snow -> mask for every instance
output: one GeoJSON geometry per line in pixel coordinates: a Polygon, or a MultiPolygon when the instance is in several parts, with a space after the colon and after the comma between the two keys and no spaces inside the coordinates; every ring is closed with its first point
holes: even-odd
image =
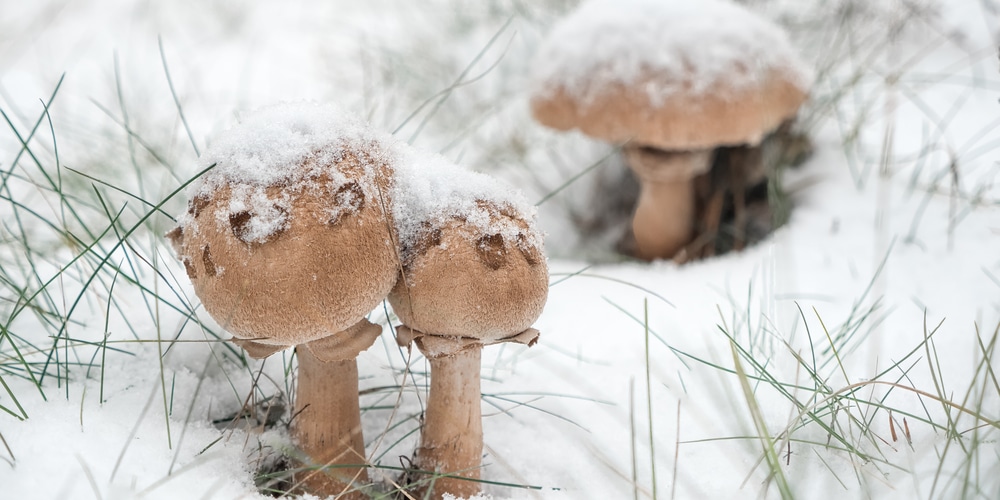
{"type": "MultiPolygon", "coordinates": [[[[324,174],[337,186],[349,182],[345,173],[330,167],[341,160],[344,148],[355,150],[368,149],[365,144],[377,139],[375,133],[361,121],[333,105],[302,102],[273,105],[248,113],[242,121],[219,136],[199,159],[198,164],[201,169],[213,167],[188,190],[188,199],[209,198],[221,187],[231,188],[228,213],[218,212],[215,223],[222,230],[229,230],[231,214],[243,213],[251,214],[238,237],[245,242],[263,243],[289,225],[290,190],[318,189],[317,178],[324,174]],[[276,197],[268,196],[267,187],[286,186],[276,197]]],[[[366,164],[359,180],[366,192],[373,195],[374,167],[366,164]]],[[[178,221],[188,231],[198,231],[196,219],[188,211],[178,221]]],[[[348,208],[337,203],[352,203],[349,199],[339,200],[334,197],[327,208],[332,216],[348,208]]]]}
{"type": "Polygon", "coordinates": [[[583,4],[554,27],[535,58],[535,88],[553,90],[562,89],[585,100],[613,84],[631,84],[652,74],[658,77],[642,87],[653,103],[659,103],[676,94],[696,97],[711,89],[716,90],[721,83],[734,91],[762,86],[774,75],[779,75],[803,89],[810,87],[812,76],[808,66],[802,62],[781,28],[741,6],[726,0],[592,0],[583,4]]]}
{"type": "Polygon", "coordinates": [[[220,184],[240,183],[266,187],[279,185],[315,176],[322,167],[338,160],[341,153],[340,146],[355,146],[372,139],[372,133],[364,123],[331,104],[301,102],[272,105],[249,113],[238,124],[219,136],[198,160],[200,168],[216,165],[213,169],[203,177],[202,185],[192,193],[192,197],[212,191],[220,184]],[[306,158],[314,159],[313,170],[298,168],[306,158]]]}
{"type": "MultiPolygon", "coordinates": [[[[277,199],[271,199],[262,187],[242,184],[233,186],[227,213],[217,213],[216,221],[217,227],[228,227],[230,223],[230,214],[246,213],[251,215],[244,224],[240,227],[241,231],[237,236],[243,241],[249,243],[263,243],[274,235],[287,228],[290,222],[288,214],[290,207],[287,195],[277,199]]],[[[181,218],[188,227],[195,224],[189,214],[185,214],[181,218]]]]}
{"type": "MultiPolygon", "coordinates": [[[[1000,411],[992,380],[974,379],[981,352],[1000,322],[1000,186],[996,162],[997,16],[978,0],[951,0],[895,37],[891,55],[875,53],[887,30],[880,17],[856,37],[858,56],[839,59],[814,88],[821,107],[805,112],[818,153],[786,178],[796,202],[790,222],[764,243],[739,253],[681,266],[590,257],[569,213],[597,205],[587,175],[540,205],[537,223],[545,231],[552,285],[535,347],[493,346],[483,352],[485,480],[541,487],[535,491],[489,484],[485,493],[496,499],[632,498],[651,498],[654,473],[660,498],[778,498],[762,458],[745,397],[736,378],[728,332],[808,402],[813,381],[793,356],[816,357],[822,379],[834,389],[867,381],[917,347],[921,350],[884,378],[936,394],[933,372],[954,401],[968,400],[994,423],[1000,411]],[[860,332],[844,344],[840,362],[824,348],[856,324],[860,332]],[[897,75],[895,95],[887,89],[886,75],[897,75]],[[919,344],[940,321],[931,346],[919,344]],[[856,60],[875,65],[859,72],[856,60]]],[[[424,214],[452,214],[455,188],[477,195],[480,178],[451,164],[492,171],[538,200],[609,152],[608,147],[574,134],[555,134],[528,121],[525,66],[561,12],[556,3],[453,2],[268,2],[257,4],[99,0],[91,2],[13,2],[0,5],[0,106],[25,138],[63,71],[68,74],[50,111],[61,163],[157,202],[200,169],[164,77],[156,37],[161,34],[175,87],[197,146],[219,143],[225,126],[252,118],[240,112],[282,102],[336,102],[380,129],[393,130],[412,111],[450,84],[512,14],[514,26],[469,74],[481,79],[456,89],[435,115],[422,114],[400,133],[396,154],[414,168],[397,207],[424,214]],[[412,143],[441,157],[404,148],[425,116],[428,124],[412,143]],[[456,178],[436,186],[435,170],[456,178]]],[[[24,421],[0,411],[0,481],[3,499],[68,498],[269,498],[252,486],[257,465],[289,443],[281,431],[222,430],[210,423],[238,411],[245,401],[288,392],[294,385],[289,351],[246,365],[211,334],[224,331],[203,312],[161,236],[172,222],[157,214],[106,262],[120,267],[94,273],[107,239],[73,262],[87,233],[69,222],[70,232],[46,237],[48,226],[20,211],[35,253],[10,240],[13,208],[3,202],[2,277],[15,282],[22,267],[27,291],[55,278],[31,307],[8,324],[9,300],[1,302],[0,374],[28,416],[24,421]],[[39,371],[61,326],[73,345],[61,340],[40,391],[10,359],[13,342],[39,371]],[[79,306],[65,324],[46,307],[65,315],[78,297],[79,306]],[[92,293],[78,295],[90,277],[92,293]]],[[[874,435],[861,446],[877,459],[866,462],[827,443],[828,434],[814,424],[795,426],[783,469],[797,498],[958,498],[967,478],[975,478],[983,498],[998,496],[997,431],[953,410],[951,417],[975,457],[971,462],[940,427],[949,421],[940,403],[899,389],[868,385],[849,409],[874,435]],[[898,433],[905,417],[914,442],[892,441],[887,412],[864,403],[870,400],[893,407],[898,433]]],[[[365,442],[373,463],[397,468],[413,451],[427,363],[397,348],[388,326],[379,342],[359,357],[365,442]]],[[[835,33],[833,7],[853,5],[906,20],[910,2],[837,2],[827,10],[813,2],[754,2],[774,19],[795,18],[800,42],[814,32],[835,33]]],[[[97,208],[96,234],[109,227],[102,201],[127,224],[144,212],[143,203],[63,170],[60,177],[77,198],[97,208]]],[[[48,195],[44,177],[24,157],[8,178],[4,194],[59,222],[63,201],[48,195]]],[[[799,408],[763,383],[754,385],[764,420],[774,436],[789,427],[799,408]]],[[[53,142],[45,121],[30,143],[35,157],[55,172],[53,142]]],[[[6,172],[21,146],[11,134],[0,132],[0,162],[6,172]]],[[[830,62],[837,36],[803,50],[812,59],[830,62]]],[[[396,470],[371,469],[375,480],[396,479],[396,470]]],[[[0,405],[20,414],[6,390],[0,390],[0,405]]],[[[163,205],[168,214],[183,212],[180,198],[163,205]]],[[[391,321],[380,308],[369,319],[384,326],[391,321]]],[[[498,199],[523,202],[498,186],[498,199]]],[[[5,284],[4,298],[22,296],[5,284]]]]}
{"type": "MultiPolygon", "coordinates": [[[[538,232],[534,230],[525,232],[516,221],[534,223],[536,211],[520,192],[490,176],[461,168],[442,157],[407,147],[401,149],[396,160],[396,182],[392,191],[393,211],[401,246],[404,250],[417,248],[419,239],[431,228],[441,228],[449,219],[463,219],[463,227],[470,231],[469,237],[474,240],[483,235],[499,234],[509,241],[517,241],[519,234],[527,238],[526,245],[541,249],[542,243],[538,232]],[[510,210],[518,216],[514,219],[492,215],[489,206],[510,210]]],[[[410,256],[405,253],[401,257],[405,263],[410,256]]]]}
{"type": "MultiPolygon", "coordinates": [[[[223,186],[231,188],[229,212],[216,214],[218,227],[228,231],[230,214],[244,212],[252,214],[240,238],[247,242],[263,242],[287,225],[290,202],[287,189],[275,199],[267,194],[267,188],[278,186],[294,189],[317,189],[314,180],[321,175],[329,176],[337,186],[348,182],[344,173],[329,166],[338,164],[346,150],[367,152],[371,159],[363,163],[362,188],[372,198],[378,198],[374,190],[376,164],[388,164],[393,178],[389,199],[401,246],[405,249],[414,247],[426,229],[440,227],[451,218],[465,220],[473,238],[488,234],[500,234],[512,241],[524,232],[514,219],[492,217],[486,205],[514,212],[520,221],[534,221],[535,210],[517,190],[487,175],[467,170],[439,155],[416,148],[390,135],[376,130],[349,112],[330,104],[306,103],[286,103],[266,107],[249,113],[236,125],[224,132],[198,160],[201,169],[214,166],[188,190],[189,199],[210,195],[223,186]]],[[[350,196],[331,196],[329,209],[332,218],[356,201],[350,196]]],[[[540,235],[535,231],[527,231],[527,244],[541,248],[540,235]]],[[[197,224],[189,212],[180,217],[181,224],[192,228],[197,224]]]]}
{"type": "MultiPolygon", "coordinates": [[[[3,463],[4,498],[83,498],[97,494],[103,498],[146,498],[159,499],[212,497],[221,498],[242,497],[253,486],[249,474],[251,468],[243,442],[246,438],[245,431],[237,430],[202,453],[203,449],[221,434],[206,420],[198,419],[185,426],[184,417],[192,404],[197,408],[196,413],[202,413],[213,404],[232,409],[233,397],[213,388],[196,392],[199,374],[185,368],[173,371],[173,389],[186,397],[173,400],[171,430],[166,429],[162,404],[157,408],[161,395],[157,371],[141,370],[131,357],[110,355],[106,370],[104,388],[93,380],[86,383],[87,390],[70,400],[56,396],[44,404],[40,401],[28,403],[37,408],[24,424],[11,427],[9,420],[3,424],[4,436],[16,459],[15,465],[3,463]],[[106,401],[99,401],[98,394],[106,394],[106,401]],[[170,430],[172,447],[166,446],[170,430]],[[87,485],[95,480],[96,491],[87,485]],[[198,400],[191,401],[192,394],[200,396],[198,400]]],[[[135,350],[138,356],[156,358],[156,348],[135,350]]],[[[27,403],[37,395],[26,394],[27,403]]],[[[205,352],[197,356],[204,360],[205,352]]]]}

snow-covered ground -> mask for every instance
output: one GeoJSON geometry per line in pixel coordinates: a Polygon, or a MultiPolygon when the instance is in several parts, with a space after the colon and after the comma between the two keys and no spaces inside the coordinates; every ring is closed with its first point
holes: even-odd
{"type": "MultiPolygon", "coordinates": [[[[487,493],[498,498],[681,498],[778,497],[782,478],[771,476],[759,436],[770,435],[784,479],[799,498],[995,498],[1000,496],[1000,387],[984,356],[1000,324],[1000,75],[997,64],[1000,5],[994,0],[796,2],[771,0],[747,3],[786,26],[818,73],[812,101],[802,118],[817,147],[809,162],[784,176],[796,204],[789,223],[764,242],[742,252],[684,265],[624,261],[577,233],[569,215],[588,208],[592,174],[540,204],[552,282],[536,346],[492,346],[483,351],[483,398],[487,493]]],[[[157,203],[197,172],[197,153],[244,111],[282,101],[330,101],[358,113],[378,127],[476,170],[498,175],[539,200],[611,149],[576,134],[559,134],[530,122],[527,103],[532,57],[548,27],[575,2],[462,1],[260,2],[0,1],[0,108],[22,138],[43,118],[26,154],[6,121],[0,122],[1,214],[0,378],[0,498],[264,498],[254,487],[255,471],[289,444],[280,425],[263,433],[211,423],[236,413],[245,402],[290,392],[290,351],[247,365],[212,334],[228,337],[203,311],[162,236],[173,222],[157,214],[130,236],[128,249],[114,249],[114,236],[84,251],[120,209],[124,231],[151,209],[140,201],[67,169],[58,171],[66,202],[51,194],[36,160],[56,179],[57,163],[157,203]],[[79,243],[41,223],[26,208],[68,227],[79,243]],[[67,206],[79,206],[93,235],[74,222],[67,206]],[[57,276],[28,308],[23,299],[57,276]],[[42,109],[59,83],[48,124],[42,109]],[[185,320],[191,308],[205,324],[185,320]]],[[[365,432],[374,479],[389,481],[414,448],[427,366],[414,349],[410,369],[389,331],[359,359],[365,432]]],[[[180,196],[163,205],[170,215],[184,211],[180,196]]],[[[376,309],[370,319],[386,323],[386,310],[376,309]]]]}

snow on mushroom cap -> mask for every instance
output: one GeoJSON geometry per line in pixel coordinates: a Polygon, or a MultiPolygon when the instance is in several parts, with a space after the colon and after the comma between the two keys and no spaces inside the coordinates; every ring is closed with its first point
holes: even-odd
{"type": "Polygon", "coordinates": [[[307,157],[317,155],[317,159],[333,159],[338,144],[363,141],[372,137],[373,133],[364,122],[330,104],[317,104],[304,102],[270,106],[250,113],[236,126],[228,130],[217,139],[199,160],[201,167],[217,166],[204,176],[206,184],[224,180],[229,182],[262,186],[271,186],[291,180],[297,174],[293,167],[307,157]]]}
{"type": "Polygon", "coordinates": [[[199,163],[202,168],[215,164],[215,168],[204,176],[199,192],[204,192],[221,182],[268,186],[286,183],[301,172],[292,168],[308,157],[312,156],[317,159],[316,165],[321,166],[336,158],[338,144],[360,142],[374,138],[375,133],[363,122],[334,106],[309,103],[292,103],[270,106],[250,113],[237,125],[223,133],[200,158],[199,163]]]}
{"type": "Polygon", "coordinates": [[[409,252],[418,247],[418,243],[429,228],[440,228],[450,219],[459,218],[465,221],[465,226],[475,237],[499,234],[509,241],[515,241],[520,233],[527,238],[526,244],[541,248],[541,236],[534,230],[526,231],[512,219],[492,217],[487,206],[502,207],[511,211],[532,228],[536,213],[535,207],[529,204],[520,192],[490,176],[461,168],[440,155],[427,153],[403,144],[397,151],[396,180],[392,193],[394,215],[405,262],[410,258],[409,252]]]}
{"type": "Polygon", "coordinates": [[[761,84],[757,78],[759,72],[747,71],[748,61],[753,68],[766,68],[778,71],[802,88],[808,88],[813,77],[793,51],[783,29],[727,0],[594,0],[584,4],[555,27],[541,48],[536,59],[534,78],[536,87],[553,91],[560,88],[585,100],[609,84],[629,84],[652,72],[663,78],[645,88],[652,102],[659,102],[681,89],[695,96],[724,80],[729,87],[737,89],[761,84]]]}
{"type": "MultiPolygon", "coordinates": [[[[209,195],[221,185],[233,186],[230,212],[247,211],[257,215],[247,230],[248,241],[263,242],[287,223],[286,216],[289,201],[286,196],[275,199],[267,195],[266,187],[307,182],[309,178],[322,173],[341,181],[342,174],[328,166],[336,162],[344,147],[364,150],[377,161],[391,166],[394,177],[389,195],[400,245],[403,249],[412,248],[428,227],[438,227],[450,218],[463,218],[474,232],[515,238],[520,230],[513,222],[493,220],[480,202],[487,202],[511,210],[524,221],[534,221],[535,210],[519,192],[489,176],[464,169],[437,154],[421,151],[386,133],[375,130],[359,119],[334,106],[308,103],[273,105],[246,115],[241,123],[222,134],[198,161],[203,168],[215,164],[191,189],[190,199],[209,195]]],[[[528,243],[541,247],[541,238],[532,230],[528,243]]],[[[181,218],[182,226],[194,222],[190,213],[181,218]]],[[[371,168],[365,175],[374,176],[371,168]]]]}
{"type": "MultiPolygon", "coordinates": [[[[263,243],[288,224],[287,215],[290,201],[286,193],[276,197],[268,195],[267,188],[280,185],[306,187],[322,173],[340,185],[348,180],[346,176],[329,165],[336,164],[343,154],[344,146],[377,154],[368,146],[381,137],[360,120],[334,106],[311,103],[276,104],[247,114],[241,122],[221,134],[199,160],[199,167],[215,167],[202,176],[189,191],[189,199],[209,197],[222,186],[232,187],[229,213],[217,213],[217,223],[223,228],[229,224],[228,215],[241,212],[253,214],[240,238],[248,242],[263,243]]],[[[197,230],[193,215],[189,212],[179,220],[182,226],[197,230]]],[[[374,184],[374,169],[366,168],[361,179],[366,187],[374,184]]],[[[330,211],[335,212],[339,209],[331,199],[330,211]]]]}

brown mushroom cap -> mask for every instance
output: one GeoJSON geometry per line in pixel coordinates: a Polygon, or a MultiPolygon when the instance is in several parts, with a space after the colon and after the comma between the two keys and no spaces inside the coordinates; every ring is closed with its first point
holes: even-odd
{"type": "Polygon", "coordinates": [[[494,227],[514,227],[516,231],[485,232],[457,217],[450,218],[438,227],[427,229],[417,248],[409,250],[403,276],[389,294],[389,302],[404,325],[429,335],[460,337],[482,344],[492,343],[526,331],[540,314],[547,298],[548,274],[538,235],[528,222],[514,212],[485,202],[478,204],[495,222],[494,227]]]}
{"type": "Polygon", "coordinates": [[[652,73],[631,84],[611,83],[585,100],[561,86],[531,98],[532,114],[540,123],[559,130],[579,129],[587,135],[614,143],[630,141],[669,150],[684,150],[709,148],[721,145],[758,144],[763,136],[794,114],[806,98],[807,93],[798,83],[777,72],[770,72],[761,79],[759,87],[731,88],[722,80],[705,91],[692,94],[682,90],[673,94],[662,102],[655,102],[643,87],[670,76],[652,73]]]}
{"type": "Polygon", "coordinates": [[[584,134],[613,143],[629,141],[669,150],[705,149],[721,145],[754,144],[796,111],[805,99],[812,76],[794,52],[780,27],[733,2],[712,0],[598,0],[585,3],[555,26],[537,53],[531,109],[538,122],[559,130],[580,129],[584,134]]]}
{"type": "Polygon", "coordinates": [[[279,184],[262,187],[236,182],[221,182],[191,199],[182,230],[172,238],[198,295],[211,316],[235,336],[262,344],[288,346],[309,342],[348,329],[378,305],[392,287],[398,275],[391,214],[384,210],[383,197],[388,191],[390,166],[377,154],[362,150],[360,145],[343,144],[337,154],[315,156],[288,167],[296,171],[279,184]],[[248,199],[245,190],[256,190],[248,199]]]}

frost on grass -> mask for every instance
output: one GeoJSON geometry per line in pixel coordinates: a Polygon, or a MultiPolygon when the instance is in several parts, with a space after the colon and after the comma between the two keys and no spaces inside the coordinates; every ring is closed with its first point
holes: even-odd
{"type": "Polygon", "coordinates": [[[630,84],[650,75],[657,75],[656,82],[645,85],[643,89],[653,103],[659,103],[680,90],[696,95],[711,90],[722,81],[733,91],[758,86],[774,71],[807,89],[813,77],[798,58],[782,28],[726,0],[593,0],[583,5],[557,25],[538,52],[533,77],[538,87],[554,91],[560,88],[586,101],[601,89],[614,84],[630,84]]]}
{"type": "Polygon", "coordinates": [[[215,223],[223,230],[231,229],[239,239],[247,243],[264,243],[291,224],[292,191],[303,189],[326,189],[328,203],[326,216],[330,222],[358,210],[365,200],[383,200],[375,181],[376,173],[384,164],[392,174],[386,198],[390,203],[404,260],[408,249],[416,248],[420,239],[449,220],[461,219],[473,238],[497,235],[525,246],[541,248],[541,237],[534,231],[525,231],[517,221],[534,222],[535,210],[519,192],[486,175],[466,170],[439,155],[418,150],[388,134],[374,130],[361,120],[335,106],[299,103],[272,106],[249,114],[237,125],[221,135],[199,161],[201,168],[214,167],[199,180],[189,193],[193,209],[182,217],[181,224],[194,230],[200,200],[210,199],[219,188],[228,188],[230,197],[227,213],[218,212],[215,223]],[[359,168],[339,165],[348,152],[359,160],[359,168]],[[322,178],[330,179],[334,188],[325,188],[317,181],[322,178]]]}

